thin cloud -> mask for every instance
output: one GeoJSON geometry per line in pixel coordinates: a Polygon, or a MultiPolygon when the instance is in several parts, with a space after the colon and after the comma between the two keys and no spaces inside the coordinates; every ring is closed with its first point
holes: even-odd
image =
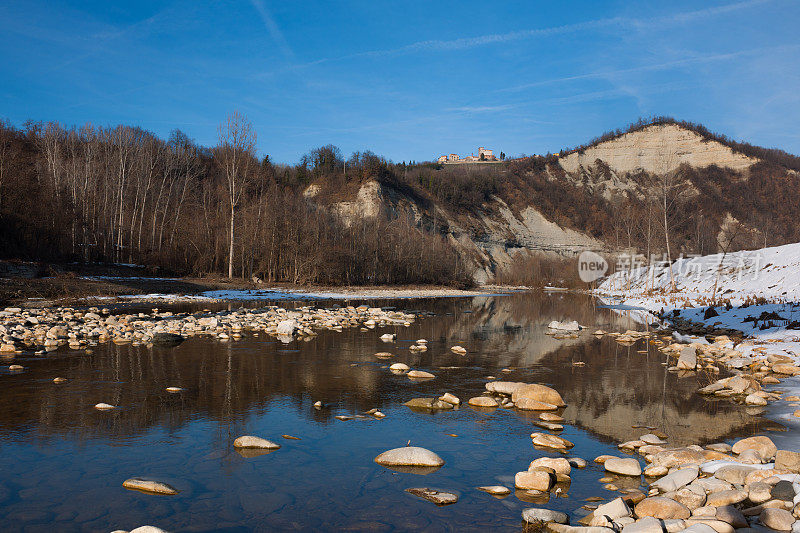
{"type": "Polygon", "coordinates": [[[493,34],[448,40],[427,40],[411,43],[397,48],[365,51],[333,58],[324,58],[303,64],[303,68],[327,62],[367,57],[380,57],[427,51],[441,51],[462,50],[482,46],[571,33],[593,29],[610,28],[628,28],[639,29],[670,24],[679,24],[724,14],[765,4],[774,0],[748,0],[712,8],[708,8],[647,19],[635,19],[624,17],[617,17],[594,20],[545,28],[516,31],[500,34],[493,34]]]}
{"type": "Polygon", "coordinates": [[[286,59],[291,63],[295,63],[296,59],[294,52],[286,40],[282,32],[274,19],[264,4],[262,0],[251,0],[251,3],[258,13],[271,37],[286,59]]]}
{"type": "Polygon", "coordinates": [[[516,106],[513,105],[509,104],[507,105],[485,106],[465,106],[450,108],[445,111],[465,113],[473,114],[478,113],[485,113],[498,112],[510,109],[516,106]]]}
{"type": "Polygon", "coordinates": [[[622,69],[602,71],[550,79],[494,90],[498,93],[515,92],[542,86],[587,79],[606,78],[623,74],[664,70],[692,64],[730,60],[744,56],[755,55],[768,51],[798,49],[800,45],[759,48],[728,53],[704,55],[687,58],[660,63],[622,69]]]}

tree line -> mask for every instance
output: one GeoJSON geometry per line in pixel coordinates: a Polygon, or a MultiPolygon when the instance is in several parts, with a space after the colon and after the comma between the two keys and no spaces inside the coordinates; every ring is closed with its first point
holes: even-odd
{"type": "Polygon", "coordinates": [[[85,126],[68,128],[55,123],[26,122],[20,129],[0,121],[0,257],[53,262],[71,261],[129,263],[157,266],[179,274],[223,273],[248,279],[254,276],[272,282],[351,284],[422,283],[464,284],[470,279],[461,259],[445,237],[422,230],[413,221],[401,216],[347,221],[302,194],[308,184],[323,177],[336,182],[345,168],[348,177],[385,179],[394,172],[390,163],[371,153],[355,153],[346,163],[332,146],[311,151],[296,165],[278,165],[256,155],[254,127],[244,116],[234,112],[220,126],[217,146],[204,148],[176,129],[166,141],[140,128],[121,125],[111,127],[85,126]]]}

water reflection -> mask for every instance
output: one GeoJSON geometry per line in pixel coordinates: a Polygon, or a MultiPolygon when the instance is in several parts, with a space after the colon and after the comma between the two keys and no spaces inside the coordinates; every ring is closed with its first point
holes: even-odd
{"type": "MultiPolygon", "coordinates": [[[[20,357],[25,373],[4,375],[0,414],[0,451],[9,459],[0,476],[0,500],[7,512],[0,519],[3,530],[108,530],[152,523],[174,530],[332,529],[369,530],[519,528],[519,513],[530,495],[497,499],[474,490],[477,486],[500,482],[510,486],[514,474],[543,453],[532,448],[529,436],[536,416],[515,411],[462,409],[430,414],[413,412],[401,404],[411,398],[452,392],[464,400],[481,393],[488,375],[515,381],[537,381],[553,385],[566,400],[564,436],[577,444],[572,454],[587,457],[617,451],[609,443],[633,438],[646,431],[632,425],[656,426],[678,444],[724,440],[765,427],[763,420],[728,402],[710,402],[695,394],[698,377],[679,377],[666,371],[661,356],[643,341],[628,347],[584,333],[576,339],[558,340],[546,334],[549,321],[571,319],[593,328],[624,329],[636,327],[624,314],[596,308],[589,297],[568,294],[522,295],[389,303],[434,312],[408,328],[384,328],[371,331],[322,332],[317,338],[284,344],[263,335],[230,342],[195,337],[174,348],[103,344],[90,355],[62,350],[40,358],[20,357]],[[404,445],[407,441],[436,450],[448,464],[423,479],[390,471],[371,463],[373,457],[386,449],[404,445]],[[129,493],[120,484],[131,476],[147,476],[174,485],[182,493],[167,498],[129,493]],[[458,504],[443,509],[407,496],[402,490],[421,483],[462,494],[458,504]],[[242,433],[280,440],[282,448],[270,454],[234,451],[231,441],[242,433]],[[416,383],[385,368],[395,360],[436,374],[436,379],[416,383]],[[388,414],[386,419],[335,420],[336,415],[362,413],[374,407],[388,414]],[[408,345],[420,338],[429,339],[427,352],[411,352],[408,345]],[[397,343],[385,344],[377,338],[383,333],[397,333],[397,343]],[[101,401],[120,408],[100,413],[91,407],[101,401]],[[453,354],[448,347],[458,343],[469,350],[465,356],[453,354]],[[373,357],[379,351],[391,351],[396,357],[387,361],[373,357]],[[281,434],[297,435],[301,440],[282,440],[281,434]],[[174,386],[185,389],[174,395],[164,389],[174,386]],[[53,384],[56,376],[69,378],[64,384],[53,384]],[[318,399],[325,408],[312,408],[318,399]]],[[[602,493],[592,466],[575,474],[571,487],[548,505],[571,513],[580,505],[576,498],[602,493]]]]}

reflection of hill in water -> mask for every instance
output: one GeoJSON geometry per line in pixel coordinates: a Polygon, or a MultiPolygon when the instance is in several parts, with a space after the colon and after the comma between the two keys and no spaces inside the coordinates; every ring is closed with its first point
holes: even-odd
{"type": "Polygon", "coordinates": [[[550,354],[544,364],[555,368],[560,361],[582,360],[587,364],[583,367],[575,367],[570,371],[552,373],[551,382],[563,395],[568,406],[563,413],[568,422],[618,442],[637,438],[649,430],[630,427],[634,425],[653,426],[667,433],[671,444],[689,444],[722,440],[741,434],[744,427],[758,423],[758,419],[748,414],[744,408],[727,402],[707,400],[695,392],[699,386],[697,376],[679,377],[660,364],[664,357],[650,346],[647,354],[636,353],[648,347],[642,341],[631,347],[622,346],[610,339],[594,339],[579,347],[559,350],[550,354]]]}
{"type": "Polygon", "coordinates": [[[508,379],[538,380],[554,385],[569,403],[564,415],[570,422],[609,439],[626,440],[645,432],[629,428],[634,424],[655,425],[666,431],[676,443],[724,439],[752,420],[741,408],[724,403],[707,403],[695,393],[696,378],[680,379],[665,372],[660,354],[636,354],[637,348],[623,348],[609,339],[599,340],[584,332],[579,339],[556,340],[545,334],[550,320],[574,319],[592,328],[627,329],[633,324],[626,318],[604,309],[595,309],[589,297],[568,294],[550,295],[527,294],[504,297],[485,297],[418,302],[411,305],[437,312],[435,317],[420,319],[410,328],[389,328],[367,332],[347,330],[341,333],[324,332],[309,342],[299,341],[286,346],[261,336],[227,344],[203,338],[191,339],[174,349],[103,345],[88,355],[56,355],[24,361],[27,373],[4,377],[4,393],[0,402],[0,428],[4,431],[32,431],[39,437],[68,434],[82,439],[97,436],[120,438],[140,434],[157,425],[175,429],[198,417],[213,420],[223,429],[242,425],[250,413],[263,410],[276,401],[322,421],[331,418],[330,410],[316,411],[310,406],[316,399],[334,403],[356,412],[406,401],[412,393],[403,381],[378,366],[372,354],[387,349],[411,365],[426,368],[469,366],[472,370],[442,372],[427,386],[430,394],[451,390],[463,395],[478,394],[481,386],[472,375],[494,373],[504,367],[523,368],[521,377],[508,379]],[[429,352],[410,354],[407,341],[422,337],[429,339],[429,352]],[[396,330],[401,341],[392,346],[377,341],[379,333],[396,330]],[[123,407],[110,413],[98,413],[91,407],[101,401],[123,407]],[[470,350],[466,358],[450,353],[449,347],[458,342],[470,350]],[[174,395],[163,390],[169,386],[183,386],[187,391],[174,395]],[[54,376],[66,376],[70,381],[59,386],[51,383],[54,376]],[[575,359],[587,362],[583,369],[570,366],[575,359]]]}

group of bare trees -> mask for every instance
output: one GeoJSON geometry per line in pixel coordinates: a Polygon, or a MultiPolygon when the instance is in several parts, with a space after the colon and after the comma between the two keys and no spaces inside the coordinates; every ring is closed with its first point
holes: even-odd
{"type": "Polygon", "coordinates": [[[426,232],[409,219],[381,217],[348,224],[332,210],[303,196],[303,191],[312,180],[381,179],[392,172],[389,163],[373,154],[355,154],[346,164],[338,150],[330,146],[314,150],[296,166],[273,165],[268,158],[256,158],[256,131],[246,117],[234,112],[219,127],[219,143],[210,150],[199,146],[178,130],[165,141],[142,129],[127,126],[66,128],[54,123],[28,123],[19,129],[0,123],[0,255],[5,258],[51,261],[123,262],[158,266],[178,273],[197,274],[216,273],[275,281],[338,283],[460,283],[467,278],[461,261],[444,237],[426,232]]]}

